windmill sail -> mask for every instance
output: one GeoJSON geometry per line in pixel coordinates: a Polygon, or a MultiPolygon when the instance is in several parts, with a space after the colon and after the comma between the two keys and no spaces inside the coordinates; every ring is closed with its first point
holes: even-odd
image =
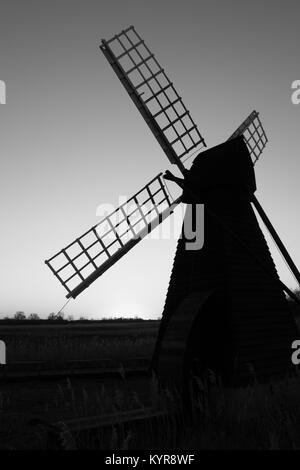
{"type": "Polygon", "coordinates": [[[257,111],[253,111],[243,122],[229,138],[228,141],[240,135],[243,135],[251,156],[254,165],[259,158],[268,141],[267,137],[261,122],[259,118],[259,114],[257,111]]]}
{"type": "Polygon", "coordinates": [[[103,40],[100,48],[128,93],[130,97],[142,115],[154,135],[172,164],[177,164],[183,172],[184,168],[181,158],[189,155],[191,151],[206,146],[205,142],[178,93],[153,54],[145,44],[144,40],[138,35],[133,26],[131,26],[109,40],[103,40]]]}
{"type": "MultiPolygon", "coordinates": [[[[243,135],[252,159],[254,165],[259,158],[268,141],[266,135],[259,117],[259,112],[253,111],[238,128],[230,137],[228,141],[240,135],[243,135]]],[[[261,205],[254,194],[252,194],[251,201],[256,209],[262,221],[266,227],[277,247],[295,278],[300,286],[300,273],[275,229],[261,205]]],[[[291,291],[288,295],[292,295],[291,291]]]]}
{"type": "Polygon", "coordinates": [[[68,292],[67,298],[75,298],[93,282],[131,249],[143,238],[148,234],[170,215],[182,199],[171,201],[160,173],[144,187],[113,212],[106,217],[98,224],[93,226],[86,232],[45,262],[68,292]]]}

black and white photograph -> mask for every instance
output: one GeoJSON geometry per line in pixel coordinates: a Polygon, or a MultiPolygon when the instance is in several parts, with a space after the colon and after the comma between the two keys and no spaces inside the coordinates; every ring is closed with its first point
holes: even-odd
{"type": "Polygon", "coordinates": [[[0,0],[0,164],[1,217],[0,246],[0,454],[5,451],[98,451],[101,464],[142,468],[148,465],[199,465],[204,451],[300,451],[300,179],[300,66],[299,57],[300,5],[299,1],[191,0],[110,0],[0,0]]]}

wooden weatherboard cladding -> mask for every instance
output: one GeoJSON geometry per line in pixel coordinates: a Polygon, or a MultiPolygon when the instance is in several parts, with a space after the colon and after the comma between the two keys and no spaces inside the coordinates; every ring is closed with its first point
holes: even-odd
{"type": "Polygon", "coordinates": [[[203,153],[196,158],[186,178],[186,182],[193,191],[183,194],[185,201],[189,201],[192,193],[194,202],[204,203],[204,247],[198,251],[186,250],[184,235],[179,239],[152,365],[161,378],[173,378],[182,387],[196,360],[198,370],[211,369],[222,378],[224,383],[230,385],[244,384],[255,374],[258,380],[266,380],[284,375],[292,365],[290,357],[291,343],[299,335],[281,286],[275,265],[251,204],[251,192],[256,189],[254,172],[249,153],[241,137],[237,138],[203,153]],[[186,319],[186,327],[182,327],[182,319],[186,319]],[[251,187],[251,191],[244,190],[251,187]]]}

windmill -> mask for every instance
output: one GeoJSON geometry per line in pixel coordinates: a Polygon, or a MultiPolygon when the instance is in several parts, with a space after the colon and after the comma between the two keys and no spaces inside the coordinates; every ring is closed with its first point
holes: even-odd
{"type": "Polygon", "coordinates": [[[177,178],[169,172],[158,174],[116,210],[45,262],[67,291],[67,298],[75,298],[117,262],[147,235],[172,214],[177,205],[183,202],[195,208],[197,204],[204,204],[204,217],[205,243],[201,250],[186,250],[184,233],[179,239],[162,319],[152,363],[152,367],[162,379],[173,380],[183,387],[188,375],[197,367],[202,371],[212,369],[222,376],[225,383],[238,384],[246,380],[251,366],[262,380],[285,373],[290,363],[290,346],[297,334],[284,293],[292,294],[279,278],[264,237],[259,227],[252,204],[260,216],[299,283],[300,274],[263,209],[254,195],[256,189],[254,167],[268,141],[258,113],[254,110],[224,143],[205,151],[206,144],[187,108],[163,69],[134,27],[130,27],[108,40],[102,40],[100,48],[170,162],[180,170],[183,178],[177,178]],[[172,201],[165,182],[166,178],[175,182],[183,189],[182,195],[172,201]],[[197,152],[190,170],[183,163],[197,152]]]}

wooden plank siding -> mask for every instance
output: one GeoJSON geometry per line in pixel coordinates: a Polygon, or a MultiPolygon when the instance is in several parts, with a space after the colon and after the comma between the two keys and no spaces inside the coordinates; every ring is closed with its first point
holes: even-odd
{"type": "Polygon", "coordinates": [[[238,385],[248,382],[251,367],[259,381],[282,376],[291,368],[291,343],[299,334],[280,284],[277,271],[264,236],[260,228],[251,204],[249,188],[254,192],[256,188],[253,168],[249,163],[250,155],[242,139],[238,138],[215,148],[215,153],[210,150],[199,155],[195,160],[185,179],[192,189],[192,193],[183,195],[183,200],[188,203],[204,203],[204,247],[196,251],[186,251],[183,234],[178,242],[159,333],[151,365],[160,377],[168,377],[183,386],[192,368],[193,358],[198,358],[203,370],[211,368],[229,385],[238,385]],[[218,157],[222,158],[222,175],[216,176],[218,157]],[[235,176],[233,163],[239,159],[239,174],[235,176]],[[223,162],[226,155],[228,163],[227,169],[223,162]],[[206,180],[200,180],[204,171],[206,180]]]}

